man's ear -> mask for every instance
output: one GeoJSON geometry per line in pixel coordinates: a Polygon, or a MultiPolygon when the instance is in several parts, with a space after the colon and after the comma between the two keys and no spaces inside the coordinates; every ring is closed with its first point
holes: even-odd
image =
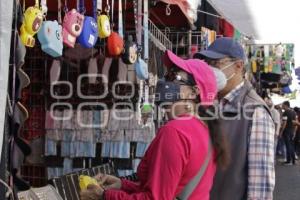
{"type": "Polygon", "coordinates": [[[236,72],[243,73],[244,71],[244,66],[245,68],[244,63],[244,61],[240,60],[236,61],[236,63],[235,68],[236,72]]]}

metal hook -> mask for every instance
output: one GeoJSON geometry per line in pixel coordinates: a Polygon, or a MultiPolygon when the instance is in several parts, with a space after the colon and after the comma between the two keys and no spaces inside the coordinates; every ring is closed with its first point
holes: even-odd
{"type": "Polygon", "coordinates": [[[169,16],[171,15],[171,9],[170,4],[167,4],[166,9],[166,15],[169,16]]]}
{"type": "Polygon", "coordinates": [[[64,9],[63,10],[65,14],[66,12],[67,14],[68,10],[67,0],[65,0],[64,3],[64,9]]]}
{"type": "Polygon", "coordinates": [[[82,11],[82,14],[85,15],[86,11],[86,10],[85,6],[82,11]]]}
{"type": "Polygon", "coordinates": [[[165,27],[165,35],[168,35],[166,34],[171,32],[169,27],[165,27]]]}
{"type": "Polygon", "coordinates": [[[108,1],[105,8],[105,11],[108,15],[110,10],[110,4],[109,6],[108,1]]]}

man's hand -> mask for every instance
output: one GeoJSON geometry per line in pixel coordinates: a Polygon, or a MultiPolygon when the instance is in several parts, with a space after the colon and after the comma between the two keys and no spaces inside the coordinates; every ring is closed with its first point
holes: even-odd
{"type": "Polygon", "coordinates": [[[293,120],[293,125],[298,126],[300,126],[300,122],[297,120],[293,120]]]}
{"type": "Polygon", "coordinates": [[[99,174],[94,177],[95,178],[96,178],[100,185],[103,185],[101,186],[105,188],[103,189],[121,189],[122,184],[121,183],[121,179],[114,176],[102,174],[99,174]]]}
{"type": "Polygon", "coordinates": [[[88,185],[87,189],[80,192],[80,200],[101,200],[103,199],[103,195],[104,189],[103,189],[98,185],[91,184],[89,185],[88,185]]]}

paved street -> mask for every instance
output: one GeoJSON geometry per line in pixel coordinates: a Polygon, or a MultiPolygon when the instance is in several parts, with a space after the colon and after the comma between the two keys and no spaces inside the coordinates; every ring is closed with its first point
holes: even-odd
{"type": "Polygon", "coordinates": [[[292,166],[285,166],[279,163],[276,167],[276,182],[274,200],[299,200],[300,198],[300,165],[298,160],[298,165],[292,166]]]}

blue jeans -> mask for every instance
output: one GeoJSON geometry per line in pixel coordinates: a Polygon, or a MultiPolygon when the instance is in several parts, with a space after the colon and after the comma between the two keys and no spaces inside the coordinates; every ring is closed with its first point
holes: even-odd
{"type": "Polygon", "coordinates": [[[286,133],[283,135],[286,146],[286,156],[287,162],[291,162],[292,160],[292,163],[295,163],[295,156],[294,145],[293,138],[292,140],[293,134],[291,133],[286,133]]]}
{"type": "Polygon", "coordinates": [[[286,149],[284,139],[285,138],[282,137],[278,138],[277,147],[277,152],[276,150],[277,155],[280,155],[285,157],[286,155],[286,149]]]}

